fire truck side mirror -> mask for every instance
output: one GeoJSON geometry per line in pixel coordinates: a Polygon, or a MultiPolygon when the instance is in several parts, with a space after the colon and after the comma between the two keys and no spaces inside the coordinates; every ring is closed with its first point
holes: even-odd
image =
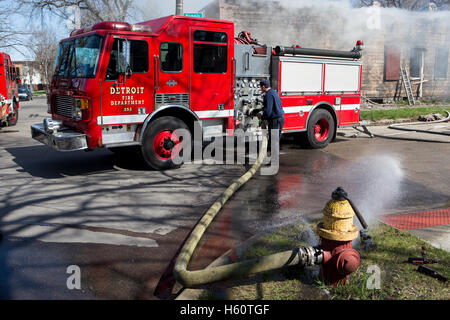
{"type": "Polygon", "coordinates": [[[118,48],[117,71],[118,73],[123,75],[124,80],[124,82],[127,77],[131,77],[132,73],[131,64],[130,62],[131,58],[131,53],[130,55],[131,47],[130,42],[126,39],[120,39],[118,42],[118,48]]]}
{"type": "Polygon", "coordinates": [[[118,42],[121,43],[121,47],[119,44],[119,51],[118,68],[120,73],[126,73],[127,69],[130,65],[130,43],[128,40],[124,39],[118,42]]]}
{"type": "Polygon", "coordinates": [[[132,75],[132,69],[130,65],[127,65],[125,74],[127,78],[130,78],[132,75]]]}

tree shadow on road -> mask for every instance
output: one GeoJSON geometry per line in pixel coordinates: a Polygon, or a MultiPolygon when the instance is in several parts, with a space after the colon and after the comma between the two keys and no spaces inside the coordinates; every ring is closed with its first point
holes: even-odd
{"type": "Polygon", "coordinates": [[[167,263],[179,248],[180,239],[184,239],[207,205],[244,170],[239,166],[184,166],[180,169],[164,172],[144,170],[142,163],[134,165],[125,159],[120,162],[110,151],[63,153],[49,150],[45,145],[20,148],[7,148],[15,163],[0,168],[0,174],[7,183],[2,190],[0,212],[0,227],[5,238],[0,244],[1,288],[0,296],[5,299],[27,298],[32,299],[72,299],[99,298],[114,299],[153,298],[151,293],[167,263]],[[55,239],[68,230],[118,235],[157,242],[158,247],[142,247],[101,243],[77,243],[75,239],[55,239]],[[65,269],[72,264],[78,265],[82,270],[83,293],[67,290],[65,282],[68,276],[65,269]]]}

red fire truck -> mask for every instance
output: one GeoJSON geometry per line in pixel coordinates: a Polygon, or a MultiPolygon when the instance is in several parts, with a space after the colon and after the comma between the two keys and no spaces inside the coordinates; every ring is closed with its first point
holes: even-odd
{"type": "Polygon", "coordinates": [[[322,148],[334,139],[338,127],[359,124],[361,77],[361,42],[351,51],[320,50],[297,47],[268,47],[258,44],[246,31],[234,38],[234,22],[227,21],[179,16],[169,16],[132,25],[124,22],[101,22],[90,27],[72,31],[70,37],[60,42],[55,71],[48,97],[49,112],[53,116],[31,127],[33,138],[61,151],[88,150],[104,147],[117,151],[138,147],[148,164],[155,169],[165,169],[175,167],[172,161],[173,151],[182,144],[172,132],[182,128],[194,131],[195,126],[201,128],[202,140],[234,133],[237,129],[256,134],[262,130],[253,110],[260,108],[262,101],[259,80],[270,79],[273,88],[280,93],[285,113],[284,133],[298,133],[312,148],[322,148]]]}
{"type": "Polygon", "coordinates": [[[18,119],[19,102],[16,70],[13,64],[12,64],[10,56],[6,53],[0,52],[0,127],[7,126],[12,126],[16,124],[18,119]]]}

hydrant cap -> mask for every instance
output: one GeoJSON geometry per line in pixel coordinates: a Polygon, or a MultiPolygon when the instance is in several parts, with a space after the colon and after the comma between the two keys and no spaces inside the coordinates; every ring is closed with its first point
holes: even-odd
{"type": "Polygon", "coordinates": [[[360,256],[358,252],[356,250],[352,249],[345,249],[339,253],[339,256],[336,263],[337,265],[337,270],[338,270],[340,274],[345,275],[345,276],[351,274],[356,271],[360,264],[360,256]]]}
{"type": "Polygon", "coordinates": [[[334,191],[333,191],[332,195],[332,199],[339,201],[342,201],[347,199],[348,198],[348,194],[347,193],[343,188],[344,187],[339,187],[334,191]]]}

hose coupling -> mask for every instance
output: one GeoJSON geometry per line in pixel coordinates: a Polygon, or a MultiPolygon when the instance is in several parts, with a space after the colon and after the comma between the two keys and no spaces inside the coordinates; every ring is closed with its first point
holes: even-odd
{"type": "Polygon", "coordinates": [[[324,252],[321,248],[309,246],[304,246],[306,247],[302,247],[298,248],[299,252],[299,264],[302,266],[311,266],[320,265],[323,263],[324,259],[324,252]]]}

